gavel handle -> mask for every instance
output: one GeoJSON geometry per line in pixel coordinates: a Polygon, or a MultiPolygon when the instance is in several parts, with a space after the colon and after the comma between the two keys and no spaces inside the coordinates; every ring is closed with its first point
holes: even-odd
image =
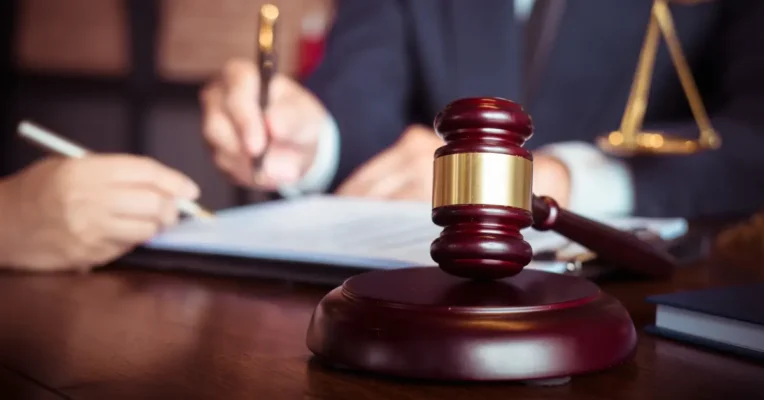
{"type": "Polygon", "coordinates": [[[676,268],[677,264],[672,256],[629,233],[580,216],[564,209],[560,208],[556,201],[546,196],[538,197],[534,195],[532,203],[534,223],[533,227],[538,230],[551,230],[587,248],[596,254],[599,259],[639,273],[658,278],[664,278],[670,276],[676,268]]]}

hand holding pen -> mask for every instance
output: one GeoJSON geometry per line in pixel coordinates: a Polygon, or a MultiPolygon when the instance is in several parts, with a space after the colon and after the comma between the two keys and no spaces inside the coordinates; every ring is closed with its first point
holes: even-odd
{"type": "MultiPolygon", "coordinates": [[[[82,158],[93,153],[81,146],[38,125],[28,121],[22,121],[18,127],[18,133],[21,138],[53,154],[71,158],[82,158]]],[[[152,178],[158,182],[162,182],[161,177],[174,175],[170,178],[176,181],[185,180],[184,186],[194,188],[184,191],[185,195],[178,195],[175,201],[178,211],[187,215],[204,219],[209,219],[213,217],[212,213],[206,210],[187,196],[198,196],[199,188],[188,178],[183,176],[178,172],[163,166],[158,162],[146,158],[124,155],[123,157],[130,160],[135,159],[137,164],[141,163],[155,166],[146,168],[153,168],[155,174],[152,178]]],[[[138,174],[133,178],[138,180],[138,174]]],[[[139,168],[139,164],[134,166],[139,168]]],[[[177,186],[182,184],[173,184],[177,186]]]]}
{"type": "Polygon", "coordinates": [[[47,157],[0,181],[0,213],[3,219],[4,229],[0,229],[0,267],[31,271],[47,271],[86,270],[109,263],[152,238],[178,221],[179,211],[202,217],[209,214],[193,201],[199,196],[199,187],[187,176],[151,158],[126,154],[96,154],[31,122],[23,121],[18,128],[19,136],[57,156],[47,157]]]}
{"type": "Polygon", "coordinates": [[[264,5],[260,12],[257,45],[257,63],[247,60],[233,60],[227,63],[219,77],[204,88],[201,94],[204,137],[212,152],[214,162],[233,182],[242,187],[274,191],[297,182],[303,178],[313,163],[316,156],[320,137],[327,134],[332,127],[328,112],[316,97],[298,83],[284,74],[277,72],[276,41],[278,10],[271,5],[264,5]]]}

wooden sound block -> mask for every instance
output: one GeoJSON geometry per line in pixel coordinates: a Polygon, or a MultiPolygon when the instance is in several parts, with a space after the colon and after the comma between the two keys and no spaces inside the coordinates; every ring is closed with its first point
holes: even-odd
{"type": "Polygon", "coordinates": [[[529,270],[525,270],[510,278],[491,281],[467,280],[447,274],[436,266],[371,272],[354,276],[328,294],[316,308],[308,329],[307,344],[318,360],[335,367],[400,377],[439,380],[482,381],[509,380],[513,381],[566,382],[570,376],[609,368],[627,360],[635,348],[637,336],[629,314],[618,301],[602,292],[595,284],[580,278],[529,270]]]}

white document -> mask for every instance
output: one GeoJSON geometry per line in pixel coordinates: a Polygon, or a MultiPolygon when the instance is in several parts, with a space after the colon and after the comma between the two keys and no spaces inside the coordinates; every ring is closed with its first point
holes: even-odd
{"type": "MultiPolygon", "coordinates": [[[[210,221],[188,220],[154,238],[144,247],[191,253],[326,264],[363,269],[389,269],[434,264],[430,256],[430,245],[443,229],[431,221],[431,204],[422,202],[382,201],[326,196],[314,196],[228,209],[217,213],[217,218],[210,221]]],[[[682,236],[687,230],[686,221],[679,219],[627,219],[600,221],[621,229],[645,228],[666,239],[682,236]]],[[[529,228],[522,231],[526,241],[530,243],[535,253],[556,250],[571,244],[568,240],[554,232],[542,232],[529,228]]]]}

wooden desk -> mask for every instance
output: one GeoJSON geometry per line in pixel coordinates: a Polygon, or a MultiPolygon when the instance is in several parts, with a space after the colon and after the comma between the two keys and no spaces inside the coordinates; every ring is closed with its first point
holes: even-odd
{"type": "MultiPolygon", "coordinates": [[[[314,306],[329,288],[293,285],[287,283],[239,280],[185,275],[171,275],[134,271],[106,271],[85,276],[34,276],[0,275],[0,393],[15,399],[379,399],[566,398],[583,399],[751,399],[764,397],[764,366],[641,334],[634,361],[605,372],[576,378],[567,386],[545,388],[506,384],[442,384],[410,382],[332,371],[312,362],[303,338],[314,306]]],[[[653,321],[654,308],[643,301],[646,295],[719,284],[711,267],[699,266],[682,271],[671,283],[629,282],[603,284],[604,289],[620,298],[631,312],[638,327],[653,321]]]]}

